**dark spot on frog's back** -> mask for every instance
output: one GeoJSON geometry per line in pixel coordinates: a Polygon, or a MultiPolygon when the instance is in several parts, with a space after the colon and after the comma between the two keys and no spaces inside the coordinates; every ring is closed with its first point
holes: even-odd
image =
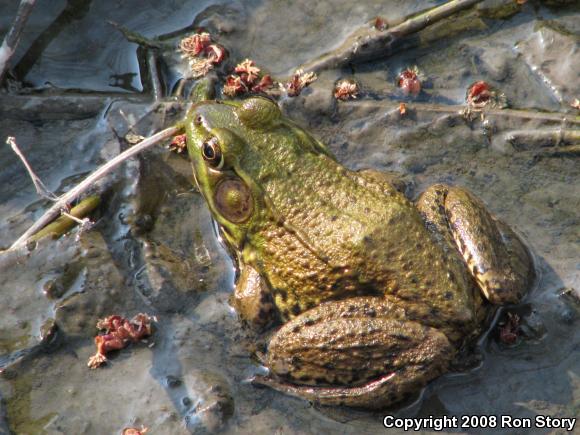
{"type": "Polygon", "coordinates": [[[448,291],[444,293],[444,298],[447,300],[452,300],[453,298],[453,293],[449,291],[448,291]]]}
{"type": "Polygon", "coordinates": [[[278,289],[276,289],[275,292],[279,295],[283,302],[286,302],[287,300],[287,295],[288,297],[286,290],[278,289]]]}
{"type": "Polygon", "coordinates": [[[313,326],[316,322],[315,320],[311,318],[307,318],[304,322],[304,325],[307,326],[313,326]]]}
{"type": "Polygon", "coordinates": [[[292,306],[291,310],[294,315],[296,315],[300,314],[301,310],[300,305],[297,303],[292,306]]]}

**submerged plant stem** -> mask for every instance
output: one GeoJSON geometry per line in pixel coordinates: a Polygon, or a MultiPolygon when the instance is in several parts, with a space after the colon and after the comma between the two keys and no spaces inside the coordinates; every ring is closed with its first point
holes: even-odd
{"type": "Polygon", "coordinates": [[[82,200],[77,206],[73,207],[67,215],[61,216],[43,228],[31,237],[28,240],[35,241],[47,236],[60,237],[74,227],[78,222],[71,218],[72,216],[76,219],[82,219],[89,215],[93,210],[97,208],[100,203],[100,199],[99,196],[90,196],[82,200]]]}

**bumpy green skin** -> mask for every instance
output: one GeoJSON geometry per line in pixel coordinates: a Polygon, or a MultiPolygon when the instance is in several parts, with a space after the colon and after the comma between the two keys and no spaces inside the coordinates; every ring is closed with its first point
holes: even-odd
{"type": "Polygon", "coordinates": [[[444,372],[457,349],[480,332],[495,307],[492,303],[518,302],[533,276],[532,262],[525,247],[509,228],[492,217],[478,199],[465,190],[441,185],[428,189],[415,206],[384,177],[375,171],[352,172],[337,162],[324,145],[281,115],[277,105],[266,99],[254,98],[239,102],[203,102],[193,107],[186,120],[187,142],[197,184],[222,231],[225,241],[236,255],[242,273],[235,292],[236,306],[241,317],[250,323],[264,324],[274,315],[285,323],[269,343],[268,363],[272,375],[261,382],[283,391],[328,405],[341,404],[366,408],[387,406],[418,390],[429,380],[444,372]],[[213,169],[202,156],[203,143],[217,140],[223,156],[223,167],[213,169]],[[231,202],[215,199],[234,185],[243,192],[243,212],[231,214],[240,208],[240,195],[231,195],[231,202]]]}

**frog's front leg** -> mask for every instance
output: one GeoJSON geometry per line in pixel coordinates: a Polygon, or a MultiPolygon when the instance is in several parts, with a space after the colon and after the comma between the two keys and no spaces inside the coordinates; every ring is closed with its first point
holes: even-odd
{"type": "Polygon", "coordinates": [[[455,352],[444,333],[408,319],[405,311],[394,303],[378,297],[359,297],[339,301],[327,302],[305,312],[284,325],[273,337],[269,344],[267,362],[271,374],[267,377],[255,379],[256,383],[266,385],[280,391],[325,405],[343,405],[368,408],[383,408],[403,399],[446,370],[455,352]]]}
{"type": "Polygon", "coordinates": [[[263,327],[274,319],[275,308],[269,286],[255,269],[248,265],[240,265],[240,274],[234,290],[233,305],[242,320],[253,326],[263,327]]]}
{"type": "Polygon", "coordinates": [[[534,277],[533,261],[525,245],[511,228],[490,214],[483,203],[466,189],[438,184],[427,189],[418,200],[417,206],[427,224],[446,246],[455,245],[463,257],[470,272],[477,282],[484,296],[491,302],[495,304],[516,303],[522,298],[534,277]]]}

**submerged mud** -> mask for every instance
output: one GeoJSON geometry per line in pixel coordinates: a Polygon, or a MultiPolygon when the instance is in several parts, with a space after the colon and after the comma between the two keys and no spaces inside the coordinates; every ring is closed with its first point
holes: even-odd
{"type": "MultiPolygon", "coordinates": [[[[438,182],[468,187],[525,239],[535,258],[538,280],[522,303],[505,310],[520,315],[522,333],[514,345],[502,344],[494,327],[456,370],[432,382],[415,400],[383,413],[317,407],[246,382],[262,369],[254,355],[264,349],[254,333],[242,327],[229,302],[235,273],[231,259],[221,244],[203,200],[194,187],[187,159],[159,147],[132,160],[97,186],[103,201],[92,230],[0,254],[0,434],[121,433],[122,428],[147,426],[151,433],[311,433],[315,432],[370,433],[381,431],[384,413],[407,417],[486,415],[575,417],[580,414],[579,307],[580,275],[580,173],[577,155],[550,152],[568,145],[565,132],[578,130],[577,111],[569,105],[580,96],[579,11],[574,5],[552,9],[531,1],[515,12],[493,10],[493,2],[483,3],[494,11],[463,17],[423,31],[391,57],[339,71],[327,71],[300,97],[280,101],[286,115],[314,132],[346,166],[403,172],[411,198],[438,182]],[[105,367],[90,371],[85,364],[95,350],[96,319],[115,313],[129,317],[143,311],[158,318],[152,338],[113,354],[105,367]],[[469,84],[485,80],[504,93],[512,110],[469,119],[459,113],[469,84]],[[415,98],[404,95],[395,85],[400,70],[416,65],[423,76],[422,92],[415,98]],[[356,79],[362,91],[356,101],[336,102],[331,93],[338,78],[356,79]],[[402,116],[399,103],[406,102],[408,111],[402,116]],[[541,116],[544,112],[560,112],[557,117],[541,116]]],[[[367,0],[361,3],[263,2],[185,2],[177,9],[151,1],[120,2],[115,8],[94,2],[47,2],[37,5],[15,59],[15,74],[22,82],[12,82],[10,92],[0,93],[0,137],[14,135],[36,172],[53,192],[64,192],[94,168],[130,145],[123,139],[127,133],[146,136],[181,117],[186,105],[177,99],[155,105],[151,100],[145,53],[105,23],[110,19],[147,36],[173,42],[197,25],[212,29],[235,61],[249,57],[274,74],[283,74],[337,45],[340,40],[377,15],[394,20],[432,5],[425,1],[383,3],[367,0]]],[[[0,247],[7,248],[46,208],[49,201],[39,198],[18,159],[7,146],[0,148],[0,247]]],[[[180,75],[180,56],[172,50],[161,52],[159,63],[165,89],[172,89],[180,75]]],[[[0,34],[7,30],[13,2],[1,1],[0,34]]]]}

